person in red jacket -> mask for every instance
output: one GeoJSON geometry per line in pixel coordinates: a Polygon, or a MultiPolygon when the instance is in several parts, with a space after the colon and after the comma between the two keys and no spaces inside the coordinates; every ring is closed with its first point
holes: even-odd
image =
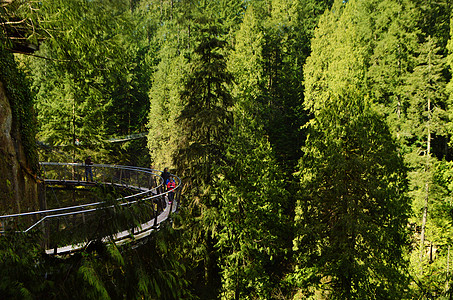
{"type": "Polygon", "coordinates": [[[170,177],[167,184],[167,190],[169,191],[168,193],[169,203],[173,203],[172,202],[174,198],[174,190],[176,186],[176,184],[174,179],[171,175],[170,177]]]}

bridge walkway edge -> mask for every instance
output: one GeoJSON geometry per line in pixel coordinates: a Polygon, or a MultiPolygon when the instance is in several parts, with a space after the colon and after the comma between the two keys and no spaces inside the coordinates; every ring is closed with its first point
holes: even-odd
{"type": "MultiPolygon", "coordinates": [[[[113,235],[113,241],[116,245],[120,246],[124,244],[132,242],[136,240],[142,239],[150,235],[153,231],[158,229],[160,226],[160,224],[167,220],[171,214],[177,210],[177,205],[170,205],[166,197],[166,207],[162,213],[157,216],[157,221],[155,226],[155,220],[154,218],[138,227],[120,232],[113,235]]],[[[81,250],[88,245],[89,241],[88,242],[78,243],[73,245],[69,245],[51,249],[45,249],[46,254],[51,255],[61,255],[73,253],[81,250]]],[[[107,242],[110,240],[106,237],[102,238],[102,242],[107,242]]]]}

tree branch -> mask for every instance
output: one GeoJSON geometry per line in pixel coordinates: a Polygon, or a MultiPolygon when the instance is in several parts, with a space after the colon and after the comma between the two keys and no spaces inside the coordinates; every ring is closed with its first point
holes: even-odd
{"type": "Polygon", "coordinates": [[[24,19],[20,21],[12,21],[8,22],[0,23],[0,25],[12,25],[24,23],[27,19],[24,19]]]}
{"type": "Polygon", "coordinates": [[[40,58],[47,60],[53,61],[64,62],[70,62],[75,60],[63,60],[52,58],[42,56],[29,53],[13,49],[7,48],[5,49],[11,52],[21,54],[35,57],[40,58]]]}

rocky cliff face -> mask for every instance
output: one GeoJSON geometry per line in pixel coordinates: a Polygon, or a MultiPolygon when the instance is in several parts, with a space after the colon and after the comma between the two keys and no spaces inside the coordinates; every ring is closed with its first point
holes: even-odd
{"type": "Polygon", "coordinates": [[[9,100],[7,96],[4,84],[0,80],[0,214],[7,214],[35,210],[39,209],[38,200],[37,180],[31,169],[26,157],[19,128],[18,120],[13,115],[10,98],[9,100]]]}

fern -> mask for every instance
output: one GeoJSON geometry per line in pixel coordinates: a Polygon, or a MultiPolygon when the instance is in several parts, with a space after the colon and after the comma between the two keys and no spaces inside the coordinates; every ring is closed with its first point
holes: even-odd
{"type": "Polygon", "coordinates": [[[87,260],[84,260],[78,271],[79,274],[85,282],[87,284],[93,288],[93,290],[87,292],[90,294],[93,293],[96,298],[94,299],[111,299],[102,281],[99,277],[91,262],[87,260]]]}

